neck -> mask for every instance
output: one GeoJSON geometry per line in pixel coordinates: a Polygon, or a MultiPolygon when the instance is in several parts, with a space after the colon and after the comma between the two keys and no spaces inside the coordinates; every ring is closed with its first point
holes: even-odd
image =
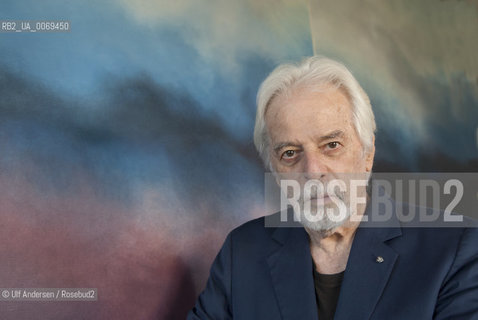
{"type": "MultiPolygon", "coordinates": [[[[305,228],[309,236],[309,242],[312,256],[317,272],[327,274],[339,273],[345,270],[348,258],[355,234],[360,222],[361,221],[352,221],[348,220],[342,225],[334,229],[327,231],[317,231],[305,228]]],[[[363,217],[364,208],[359,215],[363,217]]]]}

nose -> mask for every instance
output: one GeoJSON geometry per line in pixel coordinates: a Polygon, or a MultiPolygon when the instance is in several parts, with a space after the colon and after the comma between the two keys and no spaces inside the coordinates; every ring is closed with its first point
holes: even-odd
{"type": "Polygon", "coordinates": [[[303,160],[304,160],[303,165],[303,172],[307,179],[318,179],[323,178],[327,171],[327,167],[323,160],[317,152],[305,152],[303,160]]]}

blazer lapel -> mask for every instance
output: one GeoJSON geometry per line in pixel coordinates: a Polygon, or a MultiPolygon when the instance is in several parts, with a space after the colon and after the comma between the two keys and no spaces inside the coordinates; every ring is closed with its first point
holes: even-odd
{"type": "Polygon", "coordinates": [[[275,291],[281,314],[284,320],[297,320],[295,319],[307,320],[318,319],[317,306],[315,298],[315,290],[313,276],[313,266],[309,246],[307,234],[303,228],[277,228],[272,236],[279,243],[279,248],[270,255],[267,260],[270,270],[273,286],[275,291]]]}
{"type": "Polygon", "coordinates": [[[362,223],[356,232],[347,264],[334,319],[336,320],[349,319],[369,319],[383,291],[390,276],[398,255],[392,248],[387,245],[386,241],[401,235],[400,224],[394,213],[391,220],[387,223],[388,227],[373,227],[367,223],[362,223]]]}

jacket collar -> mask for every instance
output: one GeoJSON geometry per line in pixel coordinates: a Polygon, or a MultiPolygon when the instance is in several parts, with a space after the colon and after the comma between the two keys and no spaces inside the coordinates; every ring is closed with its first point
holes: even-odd
{"type": "MultiPolygon", "coordinates": [[[[400,223],[392,211],[392,218],[384,225],[376,226],[370,222],[362,221],[355,235],[346,268],[334,319],[338,320],[351,318],[360,319],[369,319],[387,283],[398,256],[398,254],[385,242],[401,235],[400,223]]],[[[267,260],[274,288],[283,320],[302,319],[318,319],[313,276],[313,264],[310,251],[308,235],[303,227],[295,228],[283,228],[279,227],[273,232],[272,237],[278,243],[278,248],[270,254],[267,260]]],[[[370,215],[372,206],[368,205],[365,216],[370,215]]]]}
{"type": "MultiPolygon", "coordinates": [[[[356,232],[347,264],[341,288],[340,294],[334,319],[338,320],[354,318],[355,319],[368,319],[370,318],[381,295],[390,277],[398,255],[386,242],[402,235],[400,224],[395,214],[394,205],[392,205],[391,218],[385,223],[376,224],[376,223],[363,221],[356,232]]],[[[366,211],[365,215],[369,217],[373,207],[369,206],[366,211]]],[[[382,212],[383,208],[378,210],[382,212]]]]}
{"type": "Polygon", "coordinates": [[[317,319],[317,306],[315,296],[315,290],[313,276],[313,264],[309,247],[308,236],[304,228],[279,228],[274,231],[273,237],[279,245],[279,248],[270,255],[267,260],[270,270],[273,285],[278,302],[281,315],[284,320],[292,320],[299,319],[308,320],[317,319]]]}

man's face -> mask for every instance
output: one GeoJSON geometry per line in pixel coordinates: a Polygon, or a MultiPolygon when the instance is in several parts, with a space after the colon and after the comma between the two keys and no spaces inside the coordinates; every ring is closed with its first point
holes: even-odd
{"type": "MultiPolygon", "coordinates": [[[[335,197],[343,201],[349,210],[349,180],[353,177],[360,177],[364,179],[371,170],[373,163],[374,150],[365,154],[362,145],[353,124],[351,103],[342,90],[328,87],[318,92],[314,92],[304,89],[297,89],[288,96],[281,95],[273,99],[265,116],[268,133],[270,139],[269,147],[271,165],[274,171],[280,174],[292,175],[297,176],[302,187],[308,179],[316,179],[325,184],[335,179],[345,180],[347,187],[347,192],[321,193],[300,198],[304,202],[311,201],[315,204],[334,207],[335,202],[330,198],[335,197]]],[[[344,220],[336,223],[326,219],[309,226],[313,229],[328,230],[342,224],[344,220]]]]}

